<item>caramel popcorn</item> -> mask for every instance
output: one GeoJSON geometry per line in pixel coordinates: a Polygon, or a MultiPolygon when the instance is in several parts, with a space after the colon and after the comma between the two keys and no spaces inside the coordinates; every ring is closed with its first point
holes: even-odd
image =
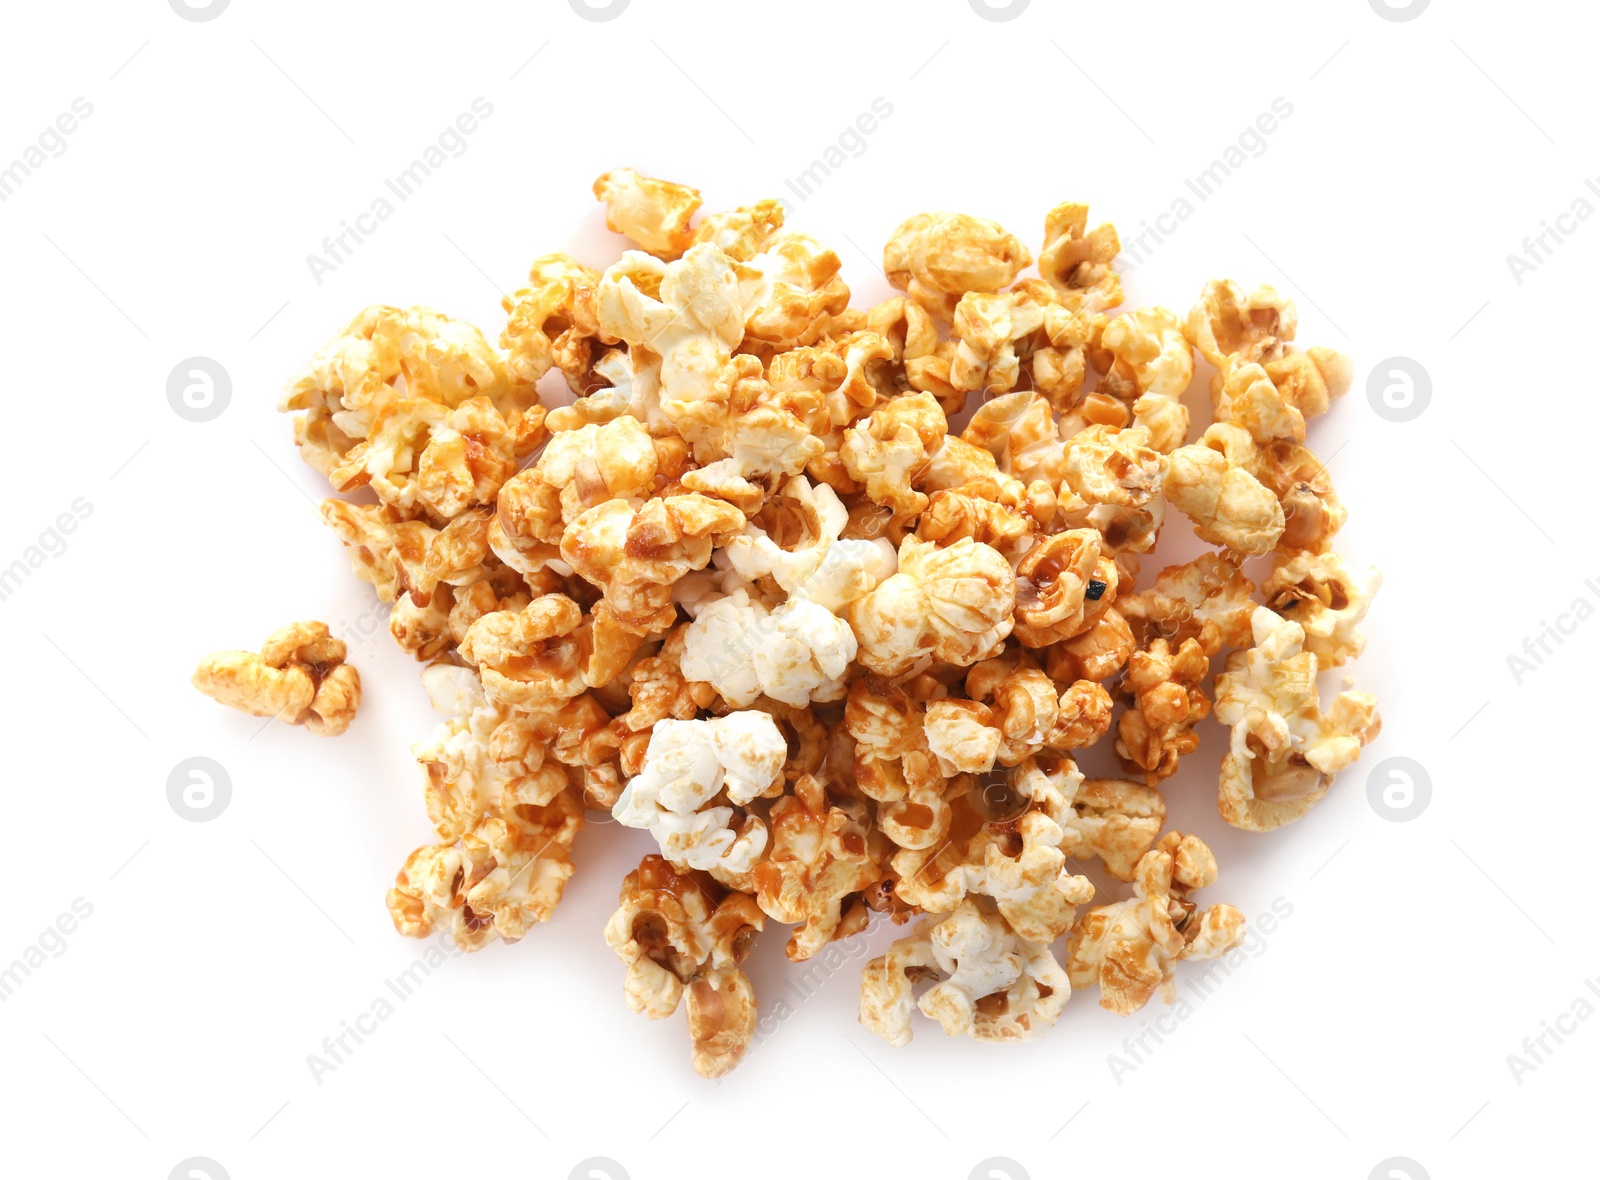
{"type": "Polygon", "coordinates": [[[604,938],[627,967],[624,996],[629,1009],[657,1020],[673,1014],[686,994],[694,1068],[703,1077],[714,1078],[729,1072],[743,1055],[756,1025],[756,1001],[753,987],[740,967],[766,917],[748,894],[725,890],[706,874],[681,870],[659,856],[649,855],[623,881],[619,907],[605,926],[604,938]]]}
{"type": "Polygon", "coordinates": [[[345,663],[346,645],[331,635],[325,623],[303,622],[288,625],[266,637],[259,654],[245,651],[221,651],[203,659],[192,677],[193,686],[221,704],[256,716],[274,718],[295,725],[304,725],[313,733],[332,737],[344,733],[354,718],[361,699],[360,677],[355,668],[345,663]]]}
{"type": "MultiPolygon", "coordinates": [[[[495,336],[426,308],[368,307],[317,353],[283,396],[300,454],[334,489],[319,510],[379,602],[442,720],[412,748],[431,837],[406,857],[386,902],[400,934],[447,932],[467,951],[518,940],[552,915],[572,874],[586,807],[651,834],[656,849],[627,874],[604,937],[625,965],[625,1004],[655,1019],[686,1008],[696,1072],[717,1078],[737,1066],[755,1034],[757,997],[742,964],[768,919],[790,926],[786,956],[803,963],[882,920],[918,924],[862,971],[860,1020],[894,1045],[909,1041],[916,1009],[953,1034],[991,1041],[1031,1040],[1057,1021],[1073,989],[1099,985],[1101,1006],[1126,1015],[1172,990],[1177,961],[1222,955],[1244,936],[1238,910],[1191,901],[1218,873],[1204,840],[1169,830],[1166,793],[1192,776],[1207,714],[1230,730],[1216,788],[1222,821],[1252,831],[1273,829],[1310,811],[1380,728],[1374,698],[1345,690],[1322,710],[1316,674],[1358,658],[1379,574],[1351,567],[1332,547],[1348,515],[1308,440],[1354,373],[1343,353],[1295,344],[1296,308],[1271,288],[1211,281],[1185,318],[1159,307],[1123,307],[1118,232],[1073,201],[1049,209],[1038,259],[999,223],[960,213],[915,213],[895,229],[882,258],[895,298],[855,309],[834,250],[786,226],[782,201],[704,212],[698,190],[618,168],[594,182],[607,225],[634,246],[605,267],[560,253],[535,257],[495,336]],[[1179,564],[1157,562],[1168,501],[1195,526],[1179,564]],[[1107,736],[1127,778],[1084,777],[1079,755],[1107,736]],[[1211,398],[1193,397],[1199,355],[1211,398]]],[[[355,716],[360,681],[326,626],[302,622],[270,636],[260,653],[224,652],[202,661],[194,684],[224,704],[334,734],[355,716]]]]}
{"type": "Polygon", "coordinates": [[[1132,899],[1089,910],[1073,929],[1068,945],[1068,970],[1075,989],[1100,984],[1100,1006],[1124,1016],[1140,1010],[1159,989],[1164,1003],[1173,1003],[1175,962],[1219,957],[1243,939],[1245,918],[1233,905],[1214,904],[1201,911],[1190,899],[1190,893],[1215,883],[1218,867],[1209,847],[1198,837],[1170,832],[1137,862],[1132,899]]]}
{"type": "Polygon", "coordinates": [[[1230,825],[1263,832],[1304,816],[1327,794],[1336,773],[1352,764],[1381,726],[1372,694],[1341,691],[1326,714],[1321,710],[1316,680],[1319,664],[1316,654],[1304,649],[1305,631],[1299,624],[1260,606],[1251,617],[1255,646],[1231,654],[1216,684],[1216,719],[1230,728],[1230,749],[1224,759],[1219,791],[1219,810],[1230,825]]]}

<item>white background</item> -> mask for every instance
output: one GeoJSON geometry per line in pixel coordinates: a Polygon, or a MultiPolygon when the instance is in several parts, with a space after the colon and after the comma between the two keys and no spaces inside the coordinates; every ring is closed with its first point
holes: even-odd
{"type": "Polygon", "coordinates": [[[1012,1159],[1011,1174],[1365,1177],[1386,1157],[1409,1156],[1432,1178],[1576,1173],[1557,1161],[1588,1143],[1600,1020],[1584,1023],[1518,1083],[1506,1060],[1600,975],[1593,943],[1593,666],[1600,623],[1586,622],[1518,685],[1506,659],[1600,577],[1591,514],[1597,218],[1517,282],[1505,260],[1597,177],[1591,27],[1573,6],[1436,3],[1413,21],[1382,20],[1368,4],[1033,5],[1011,21],[984,21],[962,0],[785,5],[637,0],[615,21],[582,20],[564,0],[452,4],[236,0],[214,21],[184,21],[164,2],[12,5],[0,98],[0,164],[18,155],[79,96],[94,112],[0,207],[8,428],[0,565],[10,564],[79,497],[93,512],[0,608],[10,674],[1,965],[20,955],[78,897],[94,911],[0,1007],[0,1131],[9,1175],[165,1177],[185,1157],[208,1156],[234,1178],[483,1174],[562,1178],[584,1157],[609,1157],[632,1177],[967,1175],[986,1156],[1012,1159]],[[1356,681],[1381,695],[1385,731],[1311,818],[1265,837],[1224,829],[1212,803],[1220,726],[1167,789],[1173,820],[1214,840],[1223,874],[1209,894],[1255,917],[1283,898],[1293,915],[1138,1068],[1115,1079],[1107,1060],[1160,1009],[1121,1021],[1081,994],[1046,1038],[1012,1049],[947,1039],[921,1018],[913,1045],[892,1051],[857,1025],[854,963],[798,1003],[779,927],[760,940],[749,967],[768,1013],[782,994],[794,1010],[722,1086],[693,1075],[684,1023],[631,1016],[601,928],[648,835],[593,825],[558,916],[519,944],[451,961],[319,1085],[305,1062],[421,951],[393,932],[382,897],[403,856],[430,836],[408,747],[434,725],[416,676],[311,506],[327,489],[296,457],[277,391],[320,344],[366,303],[426,303],[499,333],[499,302],[538,253],[566,249],[601,267],[621,252],[588,188],[599,172],[623,165],[701,186],[712,209],[778,194],[879,96],[894,113],[790,218],[836,248],[862,305],[889,293],[876,261],[890,230],[913,211],[952,208],[998,218],[1037,250],[1045,210],[1082,199],[1130,239],[1280,96],[1294,113],[1126,282],[1130,302],[1186,309],[1210,276],[1272,283],[1298,300],[1302,340],[1352,352],[1357,386],[1311,433],[1352,513],[1340,549],[1386,570],[1356,681]],[[222,710],[187,685],[195,660],[306,617],[352,632],[366,700],[348,736],[331,741],[222,710]],[[320,285],[305,262],[480,95],[494,112],[448,164],[320,285]],[[166,802],[168,772],[195,754],[227,767],[232,804],[211,823],[187,823],[166,802]],[[168,372],[198,354],[232,374],[232,403],[214,422],[191,424],[167,406],[168,372]],[[1368,805],[1368,768],[1389,755],[1421,762],[1434,792],[1420,818],[1393,824],[1368,805]],[[1368,372],[1399,354],[1431,375],[1432,403],[1412,422],[1390,423],[1368,405],[1368,372]]]}

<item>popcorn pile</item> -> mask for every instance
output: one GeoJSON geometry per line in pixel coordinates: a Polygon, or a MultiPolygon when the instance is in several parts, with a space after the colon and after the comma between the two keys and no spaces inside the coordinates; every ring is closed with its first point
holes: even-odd
{"type": "MultiPolygon", "coordinates": [[[[1378,574],[1351,570],[1330,547],[1346,513],[1305,439],[1308,423],[1351,385],[1347,356],[1294,346],[1295,309],[1271,288],[1209,282],[1186,318],[1157,307],[1119,313],[1118,234],[1070,203],[1049,212],[1035,278],[1026,246],[995,222],[961,214],[920,213],[897,228],[882,259],[896,298],[855,310],[834,252],[789,229],[775,200],[698,218],[698,191],[620,169],[595,183],[610,227],[638,245],[602,273],[562,254],[536,259],[495,348],[474,328],[424,308],[369,307],[318,355],[285,396],[302,456],[344,494],[321,510],[381,599],[445,723],[415,750],[437,839],[407,857],[387,901],[397,929],[418,938],[444,927],[467,950],[520,938],[559,903],[587,807],[651,834],[658,848],[627,876],[604,938],[624,962],[627,1005],[655,1019],[686,1005],[696,1071],[717,1077],[737,1065],[756,1025],[756,996],[740,965],[769,920],[791,927],[786,954],[798,962],[866,929],[873,912],[917,927],[863,970],[861,1022],[894,1045],[910,1040],[915,1008],[953,1036],[1027,1040],[1056,1022],[1073,990],[1098,985],[1101,1006],[1124,1015],[1171,991],[1178,962],[1223,955],[1244,936],[1240,911],[1191,899],[1219,876],[1204,840],[1168,830],[1161,786],[1200,743],[1195,728],[1210,714],[1229,730],[1218,808],[1232,826],[1264,832],[1308,813],[1379,729],[1373,696],[1345,690],[1323,710],[1315,676],[1356,656],[1378,574]],[[1138,583],[1171,506],[1213,550],[1138,583]],[[1209,366],[1213,420],[1192,442],[1186,393],[1198,350],[1209,366]],[[1127,779],[1085,778],[1072,755],[1109,734],[1127,779]],[[1100,900],[1077,862],[1096,857],[1132,894],[1100,900]],[[557,369],[576,400],[545,406],[535,384],[557,369]]],[[[318,708],[338,672],[279,687],[298,665],[265,652],[256,663],[213,659],[207,680],[250,678],[266,703],[231,687],[218,698],[343,723],[318,708]]]]}

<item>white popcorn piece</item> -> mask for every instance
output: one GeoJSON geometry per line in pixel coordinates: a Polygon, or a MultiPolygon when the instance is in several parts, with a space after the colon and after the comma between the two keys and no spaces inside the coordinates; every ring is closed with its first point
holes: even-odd
{"type": "Polygon", "coordinates": [[[642,771],[629,782],[611,813],[624,826],[650,829],[668,860],[706,871],[719,866],[735,874],[749,871],[766,847],[767,831],[759,819],[748,816],[739,832],[732,830],[733,807],[705,807],[725,790],[730,803],[741,807],[766,791],[781,774],[787,757],[787,743],[769,714],[757,711],[738,711],[721,718],[691,721],[661,720],[652,732],[642,771]]]}
{"type": "Polygon", "coordinates": [[[734,707],[748,706],[763,694],[796,708],[814,701],[838,700],[844,693],[842,679],[858,648],[849,625],[819,604],[799,596],[770,611],[742,589],[729,596],[697,607],[697,616],[686,630],[682,671],[688,679],[709,682],[734,707]]]}

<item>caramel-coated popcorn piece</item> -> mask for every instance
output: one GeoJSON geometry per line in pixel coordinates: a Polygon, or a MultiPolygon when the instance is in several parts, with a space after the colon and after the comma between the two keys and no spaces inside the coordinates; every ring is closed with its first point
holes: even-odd
{"type": "Polygon", "coordinates": [[[1067,202],[1056,206],[1046,215],[1044,244],[1039,259],[1039,275],[1057,291],[1060,300],[1074,310],[1106,311],[1122,303],[1121,283],[1112,265],[1120,250],[1120,241],[1114,226],[1106,222],[1091,231],[1087,230],[1088,205],[1067,202]]]}
{"type": "Polygon", "coordinates": [[[1326,713],[1321,710],[1316,680],[1320,662],[1312,652],[1304,650],[1305,633],[1300,625],[1260,606],[1252,618],[1255,646],[1232,654],[1216,682],[1216,718],[1231,729],[1229,752],[1224,758],[1219,789],[1219,811],[1231,825],[1253,831],[1267,831],[1305,815],[1328,793],[1336,773],[1355,762],[1362,747],[1376,736],[1381,726],[1373,695],[1343,690],[1326,713]]]}
{"type": "Polygon", "coordinates": [[[869,962],[863,970],[859,1019],[869,1030],[898,1048],[912,1039],[911,1014],[914,1007],[938,1022],[947,1035],[966,1035],[982,1041],[1021,1041],[1036,1038],[1058,1020],[1071,993],[1070,981],[1047,945],[1021,938],[991,904],[969,899],[945,917],[925,919],[911,937],[895,943],[886,955],[869,962]],[[919,997],[914,993],[917,981],[931,977],[940,981],[919,997]]]}
{"type": "Polygon", "coordinates": [[[1273,612],[1300,625],[1305,633],[1304,648],[1317,657],[1319,668],[1337,667],[1359,656],[1365,648],[1365,635],[1358,629],[1382,581],[1382,574],[1373,567],[1363,571],[1352,571],[1336,552],[1316,553],[1301,552],[1279,560],[1261,590],[1273,612]]]}
{"type": "Polygon", "coordinates": [[[1100,1006],[1124,1016],[1140,1010],[1159,989],[1165,1004],[1175,1001],[1175,962],[1219,957],[1237,945],[1244,936],[1244,917],[1230,904],[1214,904],[1202,911],[1190,899],[1191,892],[1215,883],[1218,866],[1209,848],[1199,837],[1170,832],[1137,862],[1133,898],[1088,910],[1073,929],[1068,945],[1068,969],[1074,989],[1100,984],[1100,1006]]]}
{"type": "Polygon", "coordinates": [[[355,668],[344,663],[347,645],[332,636],[324,623],[303,622],[288,625],[267,637],[259,654],[242,651],[221,651],[203,659],[192,676],[193,686],[221,704],[254,715],[282,720],[292,725],[304,725],[313,733],[332,737],[343,733],[354,718],[361,698],[360,678],[355,668]]]}
{"type": "Polygon", "coordinates": [[[627,967],[624,996],[630,1010],[658,1020],[674,1013],[686,995],[695,1071],[707,1079],[722,1076],[738,1064],[756,1027],[756,1000],[753,987],[740,967],[766,918],[750,895],[724,889],[707,874],[683,870],[652,854],[624,879],[618,908],[605,927],[605,939],[627,967]]]}
{"type": "Polygon", "coordinates": [[[940,321],[950,322],[960,298],[968,292],[996,293],[1012,282],[1033,260],[1028,250],[1019,240],[994,221],[963,214],[921,213],[908,219],[896,228],[884,250],[883,269],[891,283],[940,321]]]}
{"type": "Polygon", "coordinates": [[[1164,487],[1168,500],[1192,521],[1196,535],[1210,543],[1221,545],[1239,554],[1256,555],[1271,551],[1285,532],[1285,512],[1276,495],[1252,474],[1259,460],[1255,445],[1244,428],[1217,422],[1207,429],[1199,442],[1174,451],[1164,487]]]}
{"type": "Polygon", "coordinates": [[[1015,601],[1015,579],[1009,563],[994,548],[968,539],[943,548],[908,537],[899,548],[897,573],[845,609],[858,641],[858,658],[868,669],[890,677],[902,676],[937,659],[958,666],[967,666],[995,653],[1013,628],[1012,612],[1015,601]]]}
{"type": "Polygon", "coordinates": [[[595,197],[606,204],[607,228],[626,236],[648,252],[669,261],[682,255],[693,239],[689,223],[702,202],[698,189],[645,176],[626,168],[605,173],[595,181],[593,189],[595,197]]]}

